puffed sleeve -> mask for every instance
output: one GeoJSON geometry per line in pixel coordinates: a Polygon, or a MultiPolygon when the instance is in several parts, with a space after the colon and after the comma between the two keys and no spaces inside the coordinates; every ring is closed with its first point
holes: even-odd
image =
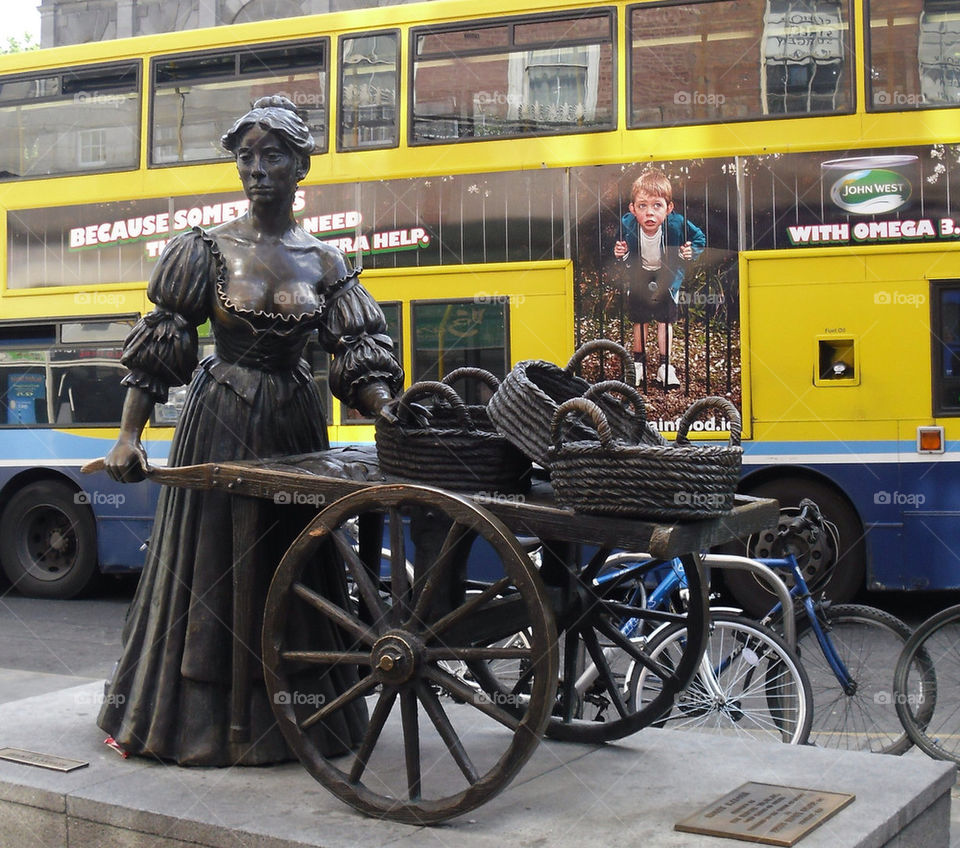
{"type": "Polygon", "coordinates": [[[215,245],[201,231],[195,230],[171,239],[158,261],[148,285],[147,295],[157,308],[140,319],[126,339],[122,359],[129,372],[122,381],[126,386],[135,386],[149,393],[158,403],[166,402],[169,388],[189,382],[198,360],[198,337],[196,327],[206,320],[209,313],[209,288],[215,284],[218,267],[215,245]]]}
{"type": "Polygon", "coordinates": [[[385,383],[395,395],[403,386],[403,371],[393,352],[393,346],[382,310],[374,299],[356,279],[360,271],[355,271],[332,287],[328,297],[328,308],[319,335],[323,346],[334,355],[329,378],[332,392],[350,407],[358,407],[357,392],[363,384],[379,381],[385,383]]]}

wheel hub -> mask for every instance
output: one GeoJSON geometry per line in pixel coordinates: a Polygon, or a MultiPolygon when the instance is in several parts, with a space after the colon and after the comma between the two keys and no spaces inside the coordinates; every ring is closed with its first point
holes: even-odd
{"type": "Polygon", "coordinates": [[[399,685],[407,682],[413,678],[419,670],[424,648],[421,642],[407,632],[391,632],[378,639],[372,648],[371,663],[376,672],[383,681],[395,685],[399,685]]]}

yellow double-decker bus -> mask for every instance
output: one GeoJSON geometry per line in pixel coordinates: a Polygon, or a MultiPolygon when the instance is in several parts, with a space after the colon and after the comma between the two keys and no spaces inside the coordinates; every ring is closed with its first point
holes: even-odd
{"type": "MultiPolygon", "coordinates": [[[[21,589],[34,594],[72,595],[99,569],[137,568],[153,514],[150,490],[79,478],[78,464],[103,453],[115,434],[121,399],[119,352],[127,329],[147,308],[144,285],[168,239],[192,226],[211,228],[246,212],[234,165],[217,141],[258,96],[282,93],[300,107],[319,145],[294,207],[303,228],[347,252],[384,309],[409,382],[441,376],[466,363],[502,375],[519,359],[565,361],[580,342],[603,336],[622,342],[640,363],[648,417],[667,433],[693,398],[722,393],[741,407],[744,423],[744,491],[778,497],[788,514],[807,495],[818,502],[836,527],[836,542],[822,540],[810,560],[814,572],[832,571],[831,592],[842,599],[862,588],[954,588],[960,585],[960,488],[953,473],[960,398],[960,64],[960,3],[948,0],[710,0],[679,2],[490,1],[437,1],[159,35],[0,57],[0,379],[5,398],[0,483],[0,564],[21,589]],[[652,168],[669,184],[669,214],[645,247],[634,181],[652,168]],[[667,291],[674,306],[648,314],[635,303],[650,286],[667,291]],[[634,262],[614,256],[617,243],[626,241],[634,262]]],[[[372,424],[331,397],[328,410],[333,444],[372,439],[372,424]]],[[[162,461],[178,412],[176,392],[145,433],[150,457],[162,461]]],[[[766,603],[757,585],[733,578],[730,588],[751,609],[766,603]]],[[[327,355],[310,348],[315,378],[324,386],[327,355]]],[[[725,421],[701,425],[722,435],[725,421]]]]}

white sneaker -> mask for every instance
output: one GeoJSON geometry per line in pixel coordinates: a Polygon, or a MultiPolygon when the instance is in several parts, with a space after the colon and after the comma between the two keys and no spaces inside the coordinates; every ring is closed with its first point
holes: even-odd
{"type": "Polygon", "coordinates": [[[681,385],[673,365],[661,365],[658,370],[657,375],[657,381],[666,388],[675,388],[681,385]]]}
{"type": "Polygon", "coordinates": [[[643,363],[639,362],[635,362],[635,387],[642,387],[644,379],[644,367],[643,363]]]}

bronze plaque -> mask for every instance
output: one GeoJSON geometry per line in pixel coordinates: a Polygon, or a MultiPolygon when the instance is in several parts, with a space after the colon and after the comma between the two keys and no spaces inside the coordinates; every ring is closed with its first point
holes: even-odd
{"type": "Polygon", "coordinates": [[[85,761],[76,760],[15,748],[0,748],[0,760],[4,760],[63,772],[68,772],[90,765],[85,761]]]}
{"type": "Polygon", "coordinates": [[[808,833],[856,799],[852,794],[748,782],[675,825],[675,830],[780,846],[792,846],[808,833]]]}

